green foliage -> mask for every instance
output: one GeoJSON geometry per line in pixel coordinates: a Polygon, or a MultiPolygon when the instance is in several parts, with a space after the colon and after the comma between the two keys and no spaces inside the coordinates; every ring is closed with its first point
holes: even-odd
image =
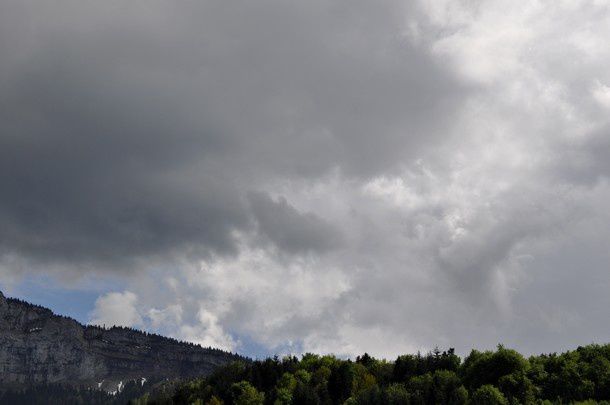
{"type": "Polygon", "coordinates": [[[454,352],[452,348],[447,351],[441,353],[437,348],[431,353],[424,356],[418,353],[417,355],[402,355],[397,358],[394,364],[392,375],[393,382],[404,382],[414,376],[419,376],[428,373],[432,373],[438,370],[447,370],[457,372],[460,365],[460,358],[454,352]]]}
{"type": "Polygon", "coordinates": [[[209,401],[206,402],[206,405],[224,405],[224,403],[222,400],[215,396],[212,396],[209,401]]]}
{"type": "Polygon", "coordinates": [[[461,404],[465,403],[464,392],[466,392],[466,398],[467,396],[467,392],[463,386],[460,379],[455,372],[447,370],[438,370],[434,372],[432,380],[432,396],[434,403],[441,404],[461,404]]]}
{"type": "Polygon", "coordinates": [[[461,386],[455,389],[452,393],[450,399],[449,404],[454,405],[462,405],[467,403],[469,395],[467,390],[462,384],[461,386]]]}
{"type": "Polygon", "coordinates": [[[274,405],[288,405],[292,403],[293,397],[293,391],[289,389],[285,388],[278,388],[276,392],[276,398],[274,402],[274,405]]]}
{"type": "Polygon", "coordinates": [[[353,363],[349,360],[345,362],[340,362],[338,366],[331,370],[332,371],[328,382],[328,390],[333,403],[342,403],[351,396],[355,374],[353,363]]]}
{"type": "Polygon", "coordinates": [[[235,405],[262,405],[264,402],[264,393],[261,393],[254,388],[248,381],[242,381],[238,383],[234,383],[231,387],[231,392],[233,400],[235,405]]]}
{"type": "Polygon", "coordinates": [[[598,401],[610,399],[610,345],[590,345],[584,347],[580,347],[576,350],[557,355],[558,354],[543,355],[536,357],[530,358],[530,362],[538,371],[529,375],[535,385],[540,388],[542,397],[552,400],[561,399],[565,401],[583,401],[589,399],[594,399],[598,401]]]}
{"type": "Polygon", "coordinates": [[[461,372],[465,385],[470,389],[475,389],[483,385],[497,385],[500,378],[509,374],[526,372],[529,367],[529,362],[520,354],[513,350],[507,349],[499,345],[497,351],[493,352],[489,351],[483,352],[479,352],[474,349],[465,360],[461,368],[461,372]]]}
{"type": "Polygon", "coordinates": [[[475,404],[538,404],[567,403],[590,400],[599,403],[610,400],[610,345],[589,345],[567,353],[534,356],[527,359],[517,352],[500,345],[495,351],[472,351],[462,362],[452,349],[443,352],[436,350],[427,354],[401,355],[393,362],[376,359],[367,354],[357,357],[355,361],[339,359],[333,356],[305,355],[299,360],[295,357],[276,358],[235,365],[219,370],[207,379],[183,384],[177,391],[184,388],[204,399],[213,394],[223,399],[227,405],[238,403],[235,394],[226,395],[226,386],[249,382],[249,390],[260,404],[261,397],[253,393],[264,394],[264,403],[272,405],[297,404],[413,405],[420,404],[456,405],[475,404]]]}
{"type": "Polygon", "coordinates": [[[502,392],[511,403],[518,403],[527,404],[535,402],[535,400],[539,391],[534,385],[524,372],[514,372],[514,373],[500,377],[498,382],[498,386],[502,392]]]}
{"type": "Polygon", "coordinates": [[[478,388],[473,394],[471,403],[474,405],[508,405],[508,402],[504,396],[497,388],[492,385],[486,384],[478,388]]]}
{"type": "Polygon", "coordinates": [[[388,386],[385,390],[385,397],[387,405],[396,405],[407,404],[409,403],[410,395],[406,388],[404,384],[395,383],[388,386]]]}

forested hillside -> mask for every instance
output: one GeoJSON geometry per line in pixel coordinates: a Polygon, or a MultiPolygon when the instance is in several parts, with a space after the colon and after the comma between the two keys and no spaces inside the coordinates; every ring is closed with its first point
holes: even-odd
{"type": "Polygon", "coordinates": [[[112,393],[102,389],[96,389],[85,387],[76,387],[71,385],[61,384],[45,384],[37,385],[25,388],[12,389],[5,391],[0,391],[0,404],[13,405],[31,405],[35,404],[70,405],[123,405],[128,403],[131,399],[136,398],[151,390],[154,383],[150,381],[145,382],[133,380],[122,385],[121,390],[112,393]]]}
{"type": "Polygon", "coordinates": [[[365,354],[353,361],[339,359],[333,356],[305,355],[300,359],[294,357],[276,358],[248,363],[237,362],[219,369],[207,378],[196,379],[182,385],[171,395],[144,395],[132,403],[141,404],[360,404],[506,404],[597,402],[610,404],[610,344],[585,346],[560,354],[546,354],[527,358],[515,351],[499,345],[496,351],[472,351],[463,361],[451,349],[443,352],[436,350],[425,355],[401,355],[394,361],[379,360],[365,354]]]}
{"type": "Polygon", "coordinates": [[[109,392],[116,391],[119,384],[132,380],[152,380],[195,377],[211,373],[215,368],[244,358],[235,354],[209,347],[205,348],[195,344],[123,327],[104,327],[80,324],[76,320],[55,314],[49,309],[12,298],[6,298],[0,290],[0,390],[13,389],[17,390],[53,384],[66,384],[91,388],[101,388],[109,392]]]}
{"type": "Polygon", "coordinates": [[[560,354],[544,354],[527,358],[513,350],[500,346],[494,351],[473,351],[463,360],[451,349],[443,351],[436,350],[428,354],[402,355],[393,361],[379,360],[365,354],[352,361],[330,356],[307,354],[299,358],[293,356],[253,361],[237,361],[218,369],[209,376],[181,382],[173,381],[140,383],[136,381],[128,382],[121,391],[115,394],[89,389],[57,385],[36,386],[25,389],[0,393],[0,404],[131,404],[135,405],[206,404],[246,405],[323,404],[394,404],[507,404],[595,403],[610,404],[610,344],[598,345],[593,344],[560,354]]]}

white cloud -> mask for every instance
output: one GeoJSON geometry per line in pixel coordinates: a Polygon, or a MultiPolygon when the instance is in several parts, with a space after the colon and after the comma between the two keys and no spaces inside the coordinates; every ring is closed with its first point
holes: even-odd
{"type": "Polygon", "coordinates": [[[219,323],[217,316],[213,313],[202,308],[198,311],[197,318],[197,323],[182,325],[179,332],[179,336],[183,339],[189,341],[199,344],[204,347],[214,347],[230,351],[235,350],[238,344],[230,335],[225,332],[219,323]]]}
{"type": "Polygon", "coordinates": [[[96,300],[94,309],[90,315],[92,324],[109,326],[118,326],[135,327],[142,326],[142,318],[138,311],[137,305],[138,297],[133,292],[127,291],[122,292],[113,292],[107,293],[101,296],[96,300]]]}
{"type": "Polygon", "coordinates": [[[147,311],[147,317],[150,322],[150,326],[152,329],[159,330],[163,328],[172,328],[177,329],[182,322],[183,308],[178,304],[172,304],[162,309],[152,308],[147,311]]]}
{"type": "Polygon", "coordinates": [[[610,86],[604,84],[598,81],[592,91],[592,94],[595,100],[603,107],[610,110],[610,86]]]}

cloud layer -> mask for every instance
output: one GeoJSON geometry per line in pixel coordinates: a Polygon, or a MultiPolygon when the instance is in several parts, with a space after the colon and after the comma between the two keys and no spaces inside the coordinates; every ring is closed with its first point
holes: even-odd
{"type": "Polygon", "coordinates": [[[7,0],[0,7],[0,266],[5,281],[29,273],[59,277],[91,274],[121,280],[126,288],[101,295],[92,314],[92,322],[130,324],[237,351],[251,341],[271,352],[310,350],[351,354],[367,351],[383,355],[449,345],[462,349],[505,342],[525,351],[554,350],[608,338],[607,317],[610,258],[603,242],[609,238],[610,76],[607,71],[610,11],[602,1],[536,2],[525,7],[509,2],[312,1],[308,2],[191,2],[178,5],[161,1],[85,3],[74,1],[48,2],[7,0]],[[127,300],[131,312],[114,315],[113,307],[127,300]]]}

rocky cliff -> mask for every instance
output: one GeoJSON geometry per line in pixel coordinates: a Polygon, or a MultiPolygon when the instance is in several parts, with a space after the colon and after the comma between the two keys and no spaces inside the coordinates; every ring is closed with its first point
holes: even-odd
{"type": "Polygon", "coordinates": [[[22,301],[5,297],[0,291],[0,388],[16,387],[44,383],[67,383],[100,387],[102,383],[107,389],[121,381],[144,378],[153,379],[187,377],[208,374],[218,366],[241,358],[237,355],[214,349],[209,349],[183,342],[126,328],[115,327],[108,329],[92,326],[85,326],[70,318],[55,315],[51,310],[22,301]]]}

